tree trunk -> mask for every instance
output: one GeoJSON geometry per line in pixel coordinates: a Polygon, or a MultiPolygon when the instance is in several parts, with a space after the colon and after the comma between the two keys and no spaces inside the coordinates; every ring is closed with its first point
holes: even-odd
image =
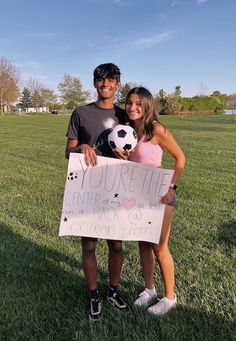
{"type": "Polygon", "coordinates": [[[3,101],[2,94],[1,92],[0,99],[0,109],[2,116],[4,115],[3,106],[3,101]]]}

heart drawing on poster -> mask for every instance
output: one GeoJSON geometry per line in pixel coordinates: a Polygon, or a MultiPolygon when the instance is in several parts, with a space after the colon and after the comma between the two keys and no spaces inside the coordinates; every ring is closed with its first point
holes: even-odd
{"type": "Polygon", "coordinates": [[[131,197],[132,198],[122,198],[122,201],[124,206],[126,210],[130,210],[131,208],[135,206],[135,198],[131,197]]]}

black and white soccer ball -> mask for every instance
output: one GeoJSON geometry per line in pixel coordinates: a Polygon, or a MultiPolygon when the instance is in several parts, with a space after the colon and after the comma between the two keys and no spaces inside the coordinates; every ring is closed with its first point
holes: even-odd
{"type": "Polygon", "coordinates": [[[135,147],[137,143],[137,134],[135,130],[132,127],[120,124],[120,125],[115,126],[111,132],[108,136],[108,140],[109,146],[113,149],[117,148],[121,151],[132,151],[135,147]]]}

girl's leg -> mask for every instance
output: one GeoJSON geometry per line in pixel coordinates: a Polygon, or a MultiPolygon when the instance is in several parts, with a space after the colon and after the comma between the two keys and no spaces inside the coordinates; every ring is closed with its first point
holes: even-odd
{"type": "Polygon", "coordinates": [[[155,261],[152,246],[153,244],[148,242],[140,241],[139,240],[140,259],[142,267],[145,283],[145,290],[140,293],[138,298],[135,300],[134,305],[141,306],[147,306],[156,296],[156,291],[154,285],[154,265],[155,261]]]}
{"type": "Polygon", "coordinates": [[[163,223],[161,235],[160,237],[160,241],[158,245],[154,244],[153,247],[154,254],[156,255],[160,268],[164,285],[165,295],[168,299],[174,299],[175,295],[174,290],[174,262],[171,254],[168,247],[168,242],[170,233],[171,225],[171,220],[174,208],[175,207],[166,205],[165,208],[163,223]]]}

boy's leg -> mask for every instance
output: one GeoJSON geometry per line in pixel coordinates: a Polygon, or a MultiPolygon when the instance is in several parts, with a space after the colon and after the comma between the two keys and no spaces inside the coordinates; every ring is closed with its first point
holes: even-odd
{"type": "Polygon", "coordinates": [[[82,237],[82,262],[83,268],[87,282],[89,290],[93,290],[97,289],[97,270],[96,253],[95,255],[97,239],[96,238],[92,238],[82,237]]]}
{"type": "Polygon", "coordinates": [[[118,295],[117,290],[118,285],[119,285],[122,267],[123,262],[122,241],[107,240],[107,242],[109,249],[109,257],[108,261],[109,277],[110,284],[109,287],[107,299],[110,304],[119,310],[123,312],[128,312],[129,308],[122,298],[118,295]]]}
{"type": "Polygon", "coordinates": [[[144,277],[145,283],[145,288],[152,289],[154,288],[154,268],[155,262],[153,250],[153,244],[149,242],[141,241],[140,240],[139,245],[140,259],[144,277]]]}
{"type": "Polygon", "coordinates": [[[82,262],[85,275],[90,293],[90,302],[89,321],[96,321],[100,319],[101,315],[101,302],[99,294],[97,287],[97,270],[96,253],[95,255],[97,239],[95,238],[90,238],[82,237],[82,262]]]}
{"type": "Polygon", "coordinates": [[[122,243],[121,241],[107,240],[109,251],[108,265],[109,275],[110,284],[114,286],[118,286],[120,281],[121,272],[123,263],[123,258],[122,243]]]}

